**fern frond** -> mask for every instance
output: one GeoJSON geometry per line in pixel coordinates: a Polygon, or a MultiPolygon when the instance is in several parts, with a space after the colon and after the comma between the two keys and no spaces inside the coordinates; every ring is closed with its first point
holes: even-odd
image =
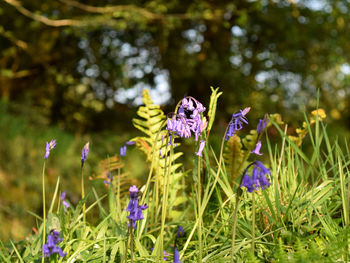
{"type": "Polygon", "coordinates": [[[230,138],[227,143],[224,150],[224,157],[225,163],[227,168],[226,169],[228,172],[232,181],[236,180],[240,173],[239,168],[243,166],[241,164],[244,160],[243,161],[244,152],[246,152],[242,149],[242,145],[240,137],[235,134],[231,137],[230,138]]]}

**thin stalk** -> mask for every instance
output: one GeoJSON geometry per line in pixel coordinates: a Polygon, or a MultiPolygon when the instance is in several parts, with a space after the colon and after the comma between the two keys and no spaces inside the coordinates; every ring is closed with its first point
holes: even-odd
{"type": "Polygon", "coordinates": [[[121,177],[120,166],[118,169],[117,184],[117,209],[118,213],[117,211],[118,214],[122,212],[121,210],[120,197],[120,175],[121,177]]]}
{"type": "Polygon", "coordinates": [[[198,190],[198,198],[197,196],[198,204],[198,229],[199,247],[199,257],[198,262],[202,262],[202,225],[201,206],[201,177],[200,168],[201,160],[200,156],[198,156],[197,173],[198,187],[197,192],[198,190]]]}
{"type": "MultiPolygon", "coordinates": [[[[81,193],[82,201],[85,197],[84,183],[83,168],[83,164],[82,162],[81,169],[81,193]]],[[[86,218],[86,208],[85,203],[84,201],[83,208],[83,223],[85,226],[86,218]]]]}
{"type": "MultiPolygon", "coordinates": [[[[44,246],[46,239],[46,206],[45,189],[45,166],[46,162],[44,161],[42,173],[42,190],[43,208],[43,243],[42,241],[43,246],[44,246]]],[[[42,263],[44,263],[45,259],[45,257],[42,257],[42,263]]]]}
{"type": "Polygon", "coordinates": [[[254,257],[255,243],[255,194],[253,190],[252,195],[252,232],[251,249],[252,254],[254,257]]]}
{"type": "Polygon", "coordinates": [[[130,218],[129,222],[130,226],[129,225],[130,237],[130,245],[131,259],[131,263],[133,263],[133,257],[134,249],[133,234],[132,220],[130,218]]]}
{"type": "Polygon", "coordinates": [[[234,261],[234,253],[235,241],[236,231],[237,219],[238,207],[239,203],[240,195],[236,194],[235,209],[234,207],[233,222],[232,233],[231,250],[231,263],[235,262],[234,261]]]}

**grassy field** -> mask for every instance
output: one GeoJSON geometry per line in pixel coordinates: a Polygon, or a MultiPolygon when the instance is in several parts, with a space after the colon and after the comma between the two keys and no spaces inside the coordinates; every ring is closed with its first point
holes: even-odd
{"type": "Polygon", "coordinates": [[[85,147],[81,159],[77,158],[75,166],[81,165],[81,174],[74,173],[75,179],[81,184],[80,201],[74,206],[69,194],[63,196],[62,178],[48,179],[47,174],[54,159],[56,148],[49,144],[42,172],[40,191],[44,192],[42,213],[29,215],[37,219],[33,234],[17,241],[0,242],[0,257],[3,262],[194,262],[349,262],[350,187],[349,176],[350,159],[348,144],[341,138],[329,138],[324,121],[327,117],[321,108],[305,115],[305,122],[290,136],[286,134],[288,127],[277,114],[262,115],[256,129],[249,131],[245,129],[245,121],[249,121],[249,109],[237,111],[230,121],[218,152],[211,147],[211,130],[215,124],[215,114],[220,93],[214,89],[205,111],[194,98],[179,102],[173,114],[165,115],[160,108],[152,102],[147,91],[143,93],[144,106],[140,107],[133,123],[142,135],[128,139],[125,145],[127,150],[105,160],[102,175],[106,187],[99,190],[84,188],[91,172],[86,167],[92,154],[85,147]],[[146,182],[137,181],[128,173],[129,151],[132,146],[144,153],[146,182]],[[190,141],[194,152],[183,154],[181,144],[190,141]],[[268,135],[271,130],[281,137],[278,143],[270,141],[268,135]],[[311,145],[306,152],[302,149],[306,140],[311,145]],[[261,150],[256,148],[261,142],[261,150]]]}

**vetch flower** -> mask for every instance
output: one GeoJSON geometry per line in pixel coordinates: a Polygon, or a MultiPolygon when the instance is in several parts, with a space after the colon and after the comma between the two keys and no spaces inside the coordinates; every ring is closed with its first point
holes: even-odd
{"type": "Polygon", "coordinates": [[[66,200],[65,202],[66,195],[66,191],[63,191],[60,196],[60,198],[62,202],[62,203],[64,206],[64,211],[70,207],[70,205],[66,200]]]}
{"type": "Polygon", "coordinates": [[[269,121],[268,119],[268,115],[265,115],[264,119],[260,119],[259,122],[258,126],[257,127],[257,131],[258,135],[260,135],[266,127],[269,121]]]}
{"type": "Polygon", "coordinates": [[[255,149],[250,153],[254,153],[258,155],[262,155],[262,153],[260,153],[260,151],[262,144],[261,146],[261,142],[260,139],[257,143],[255,149]]]}
{"type": "Polygon", "coordinates": [[[241,184],[240,186],[242,187],[246,187],[248,192],[253,193],[251,192],[256,191],[260,188],[263,190],[270,186],[271,184],[270,180],[271,176],[270,170],[264,166],[261,162],[257,161],[256,161],[252,163],[245,169],[241,184]],[[247,173],[248,168],[253,165],[252,174],[252,176],[249,176],[248,171],[247,173]]]}
{"type": "Polygon", "coordinates": [[[126,210],[130,214],[126,217],[132,221],[132,226],[135,230],[136,228],[136,221],[144,219],[142,212],[144,210],[148,208],[147,204],[142,205],[138,205],[138,196],[139,190],[134,184],[133,186],[129,188],[130,201],[126,210]]]}
{"type": "Polygon", "coordinates": [[[45,159],[47,159],[49,156],[50,152],[56,145],[56,141],[55,139],[53,140],[49,141],[51,142],[46,142],[46,152],[44,158],[45,159]]]}
{"type": "Polygon", "coordinates": [[[89,151],[89,142],[87,142],[83,148],[82,150],[81,159],[82,167],[84,164],[84,163],[88,157],[89,151]]]}
{"type": "Polygon", "coordinates": [[[196,153],[197,156],[202,156],[202,152],[205,146],[206,141],[202,140],[201,140],[198,151],[196,153]]]}
{"type": "Polygon", "coordinates": [[[235,131],[241,130],[243,126],[242,122],[246,124],[248,124],[248,122],[245,116],[250,110],[250,107],[247,107],[239,112],[232,115],[232,118],[229,124],[227,132],[225,136],[225,140],[227,141],[228,139],[234,135],[235,131]]]}
{"type": "Polygon", "coordinates": [[[60,237],[60,233],[57,231],[51,230],[48,236],[48,243],[43,245],[43,256],[45,257],[49,257],[53,254],[57,253],[61,257],[63,257],[67,255],[67,253],[63,253],[62,249],[56,245],[64,240],[61,238],[60,237]]]}

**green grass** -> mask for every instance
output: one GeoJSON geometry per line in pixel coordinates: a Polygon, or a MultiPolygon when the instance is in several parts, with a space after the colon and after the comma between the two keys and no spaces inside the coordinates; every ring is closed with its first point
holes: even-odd
{"type": "MultiPolygon", "coordinates": [[[[244,147],[237,150],[242,162],[233,173],[224,156],[226,142],[222,145],[221,152],[217,153],[211,148],[210,136],[201,159],[193,153],[183,155],[183,160],[193,159],[193,167],[184,167],[177,153],[181,153],[181,146],[171,149],[159,139],[164,129],[152,129],[143,125],[144,137],[134,137],[137,147],[146,154],[145,160],[149,168],[144,173],[149,179],[145,185],[137,185],[143,193],[142,200],[150,206],[144,212],[145,219],[137,222],[137,229],[133,231],[133,262],[163,262],[160,256],[165,249],[170,255],[168,261],[173,261],[174,244],[177,228],[183,225],[186,235],[176,240],[181,262],[230,262],[232,253],[235,262],[347,262],[349,253],[350,168],[349,149],[348,144],[335,138],[328,138],[327,128],[318,116],[309,118],[305,115],[305,127],[306,135],[300,146],[285,133],[286,128],[285,124],[278,124],[276,118],[270,117],[269,128],[278,132],[280,136],[280,143],[272,143],[266,135],[262,136],[264,147],[264,163],[271,169],[272,185],[265,190],[255,193],[254,255],[251,248],[252,240],[252,194],[246,192],[244,187],[238,203],[236,200],[239,181],[243,169],[257,157],[249,154],[250,148],[257,139],[256,132],[240,132],[244,147]],[[236,203],[237,209],[235,240],[232,248],[232,230],[236,203]],[[161,160],[157,155],[160,148],[169,153],[169,158],[161,160]],[[306,153],[303,149],[304,143],[309,143],[311,147],[306,153]],[[146,152],[144,141],[153,147],[150,151],[146,152]]],[[[130,182],[123,180],[122,174],[129,169],[125,166],[110,170],[114,178],[112,185],[103,190],[86,189],[87,197],[65,212],[59,200],[62,179],[57,178],[56,190],[47,205],[46,234],[52,229],[60,231],[64,240],[59,245],[67,255],[60,259],[51,256],[47,262],[122,262],[131,260],[130,249],[127,245],[128,235],[128,222],[126,209],[129,198],[127,190],[130,182]],[[96,224],[83,220],[83,207],[85,203],[87,216],[94,212],[96,224]]],[[[3,262],[41,262],[43,225],[41,215],[28,215],[36,218],[38,234],[31,235],[20,241],[0,242],[0,257],[3,262]]],[[[148,114],[143,108],[143,118],[160,128],[164,127],[163,117],[153,122],[156,110],[148,114]]],[[[53,153],[46,165],[49,168],[53,153]]],[[[154,109],[150,103],[147,107],[154,109]]]]}

